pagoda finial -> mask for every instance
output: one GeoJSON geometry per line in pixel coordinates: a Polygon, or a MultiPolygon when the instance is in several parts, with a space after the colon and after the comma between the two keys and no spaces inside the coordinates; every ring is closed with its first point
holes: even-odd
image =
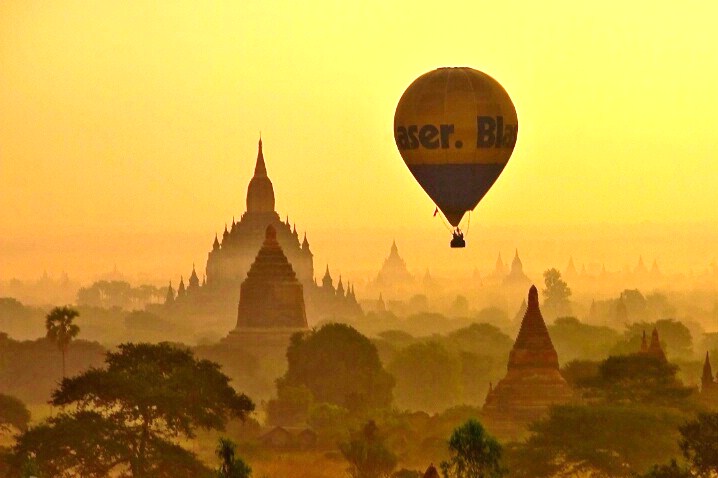
{"type": "Polygon", "coordinates": [[[266,167],[264,160],[262,148],[262,140],[260,134],[260,138],[258,144],[258,149],[257,160],[255,168],[254,176],[267,176],[267,172],[266,167]]]}

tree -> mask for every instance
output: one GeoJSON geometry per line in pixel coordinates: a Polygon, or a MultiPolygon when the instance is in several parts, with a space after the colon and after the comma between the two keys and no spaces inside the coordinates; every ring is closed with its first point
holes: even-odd
{"type": "Polygon", "coordinates": [[[700,476],[715,476],[718,472],[718,413],[700,413],[697,419],[679,427],[681,437],[679,445],[684,455],[691,463],[700,476]]]}
{"type": "Polygon", "coordinates": [[[569,300],[572,293],[566,282],[561,279],[561,274],[556,268],[552,268],[543,273],[546,288],[543,291],[544,299],[544,306],[547,312],[551,313],[556,317],[567,316],[571,315],[571,308],[569,300]]]}
{"type": "Polygon", "coordinates": [[[70,342],[79,334],[80,328],[72,321],[79,316],[79,311],[67,306],[62,307],[56,307],[51,310],[46,317],[46,322],[47,338],[55,342],[62,354],[62,377],[66,378],[66,355],[70,342]]]}
{"type": "Polygon", "coordinates": [[[397,457],[384,445],[384,437],[380,435],[377,427],[374,421],[368,421],[361,431],[352,433],[350,441],[340,444],[340,450],[345,459],[350,463],[349,475],[353,478],[381,478],[388,477],[397,464],[397,457]]]}
{"type": "Polygon", "coordinates": [[[637,406],[593,405],[566,405],[551,407],[548,417],[528,426],[531,434],[525,441],[507,448],[507,464],[512,476],[532,478],[589,474],[603,476],[624,477],[647,469],[658,461],[675,454],[678,450],[676,440],[678,435],[677,428],[684,418],[682,414],[668,408],[653,408],[643,405],[637,406]]]}
{"type": "Polygon", "coordinates": [[[450,459],[441,463],[442,474],[447,478],[500,478],[506,474],[506,470],[501,465],[502,449],[498,441],[486,433],[482,425],[476,419],[470,419],[454,430],[449,441],[449,449],[452,455],[450,459]]]}
{"type": "Polygon", "coordinates": [[[637,475],[636,478],[693,478],[694,476],[689,470],[683,467],[679,466],[675,459],[672,459],[668,465],[655,465],[647,472],[641,475],[637,475]]]}
{"type": "Polygon", "coordinates": [[[683,386],[682,382],[676,377],[678,370],[677,366],[659,358],[640,354],[611,356],[598,365],[598,375],[592,378],[586,376],[577,384],[590,394],[607,402],[618,403],[647,403],[677,405],[694,392],[692,388],[683,386]]]}
{"type": "Polygon", "coordinates": [[[565,363],[575,359],[584,360],[600,360],[607,356],[612,348],[620,339],[619,333],[613,329],[605,326],[596,326],[583,323],[574,317],[559,317],[548,328],[551,339],[559,356],[565,363]]]}
{"type": "Polygon", "coordinates": [[[216,451],[216,455],[221,461],[217,474],[217,478],[249,478],[251,475],[251,468],[240,458],[236,456],[236,444],[227,438],[220,438],[216,451]]]}
{"type": "Polygon", "coordinates": [[[654,327],[658,332],[662,346],[667,356],[673,358],[692,359],[694,354],[693,345],[693,339],[690,330],[681,322],[674,319],[662,319],[655,322],[637,322],[626,326],[625,338],[624,343],[620,345],[614,350],[623,353],[634,353],[639,350],[642,335],[645,331],[649,336],[654,327]]]}
{"type": "Polygon", "coordinates": [[[396,386],[395,395],[398,406],[416,410],[436,412],[457,404],[461,398],[461,363],[439,342],[432,341],[412,344],[399,351],[388,366],[389,371],[396,379],[396,386]]]}
{"type": "Polygon", "coordinates": [[[218,364],[205,360],[197,360],[190,351],[163,344],[121,344],[117,351],[106,353],[105,369],[92,368],[76,377],[64,379],[52,395],[51,404],[73,409],[30,429],[19,438],[14,450],[14,465],[17,470],[33,456],[45,476],[81,476],[93,478],[119,474],[135,478],[156,477],[189,477],[205,476],[209,471],[194,455],[177,444],[177,439],[194,437],[195,428],[221,429],[231,416],[243,418],[255,407],[249,398],[236,392],[229,384],[229,378],[221,372],[218,364]]]}
{"type": "Polygon", "coordinates": [[[394,379],[383,369],[376,347],[364,336],[348,325],[334,323],[325,325],[317,330],[293,335],[287,350],[288,368],[284,376],[277,380],[277,388],[305,386],[311,393],[315,403],[326,402],[338,405],[353,411],[387,407],[391,404],[394,379]]]}
{"type": "Polygon", "coordinates": [[[12,396],[0,394],[0,432],[11,432],[13,429],[21,432],[26,430],[31,417],[27,408],[22,401],[12,396]]]}
{"type": "Polygon", "coordinates": [[[687,423],[679,427],[681,436],[679,443],[682,452],[691,465],[687,468],[679,466],[674,458],[668,465],[654,465],[652,469],[637,478],[690,478],[695,476],[709,478],[718,475],[718,413],[700,413],[696,420],[687,423]]]}

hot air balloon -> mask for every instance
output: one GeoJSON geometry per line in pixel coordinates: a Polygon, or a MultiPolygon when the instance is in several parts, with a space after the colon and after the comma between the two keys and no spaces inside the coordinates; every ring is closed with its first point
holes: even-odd
{"type": "Polygon", "coordinates": [[[415,178],[453,227],[452,247],[465,247],[465,242],[459,225],[466,212],[474,209],[498,178],[510,158],[517,140],[518,122],[514,106],[509,96],[499,83],[487,74],[467,67],[438,68],[417,78],[404,92],[397,106],[394,119],[394,135],[399,152],[415,178]]]}

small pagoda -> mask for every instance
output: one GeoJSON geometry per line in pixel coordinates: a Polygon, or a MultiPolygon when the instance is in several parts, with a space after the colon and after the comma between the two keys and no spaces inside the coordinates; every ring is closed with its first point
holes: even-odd
{"type": "Polygon", "coordinates": [[[502,435],[511,435],[520,430],[527,424],[543,416],[551,405],[569,402],[573,399],[573,391],[560,373],[557,353],[553,345],[539,307],[538,291],[535,286],[531,286],[528,297],[528,302],[518,335],[509,356],[506,376],[489,390],[483,409],[484,414],[492,425],[492,432],[502,435]]]}

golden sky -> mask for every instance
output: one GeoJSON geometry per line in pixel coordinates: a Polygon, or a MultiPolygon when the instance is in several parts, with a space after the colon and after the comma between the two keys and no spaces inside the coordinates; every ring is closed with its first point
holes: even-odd
{"type": "MultiPolygon", "coordinates": [[[[5,0],[0,2],[0,232],[6,244],[22,242],[23,238],[86,237],[118,233],[194,233],[209,238],[200,250],[205,255],[214,232],[245,209],[246,186],[253,170],[258,134],[262,131],[267,168],[276,190],[278,211],[310,231],[339,231],[366,228],[433,233],[447,243],[445,228],[432,219],[433,205],[404,165],[393,142],[393,111],[404,89],[420,74],[440,66],[469,66],[490,74],[504,86],[515,104],[521,128],[516,149],[501,177],[472,215],[472,222],[489,225],[619,223],[717,223],[718,124],[718,7],[707,1],[659,2],[412,2],[164,1],[63,1],[5,0]]],[[[185,257],[203,263],[203,256],[193,251],[185,257]]],[[[0,254],[5,264],[14,264],[7,252],[0,254]]]]}

